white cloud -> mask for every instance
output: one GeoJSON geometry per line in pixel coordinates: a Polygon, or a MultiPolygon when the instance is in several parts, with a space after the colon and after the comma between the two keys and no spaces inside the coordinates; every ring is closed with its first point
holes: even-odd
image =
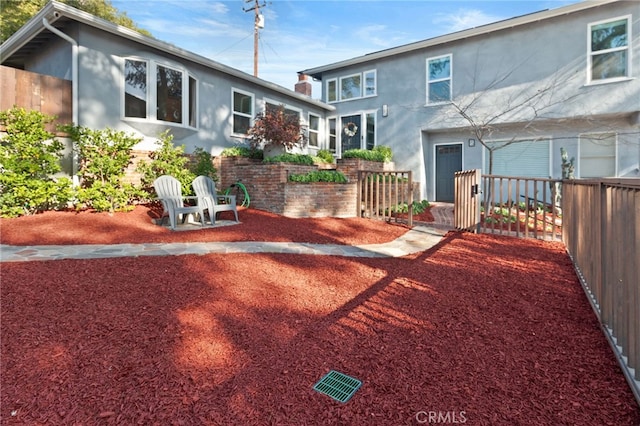
{"type": "Polygon", "coordinates": [[[207,3],[212,12],[218,15],[224,15],[228,13],[229,9],[225,3],[219,2],[214,2],[212,3],[207,3]]]}
{"type": "Polygon", "coordinates": [[[443,26],[446,32],[454,32],[463,30],[483,25],[501,20],[504,18],[486,14],[480,10],[470,9],[459,9],[457,12],[445,14],[440,14],[434,19],[434,23],[443,26]]]}
{"type": "Polygon", "coordinates": [[[373,25],[367,25],[360,28],[355,31],[355,36],[364,41],[372,45],[379,47],[388,47],[391,41],[389,37],[385,37],[385,33],[387,29],[386,25],[375,24],[373,25]]]}

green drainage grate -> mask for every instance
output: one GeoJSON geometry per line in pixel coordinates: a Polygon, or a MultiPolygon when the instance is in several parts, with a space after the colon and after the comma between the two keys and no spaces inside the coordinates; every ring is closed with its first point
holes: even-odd
{"type": "Polygon", "coordinates": [[[313,389],[321,393],[325,394],[342,403],[347,402],[361,386],[363,382],[338,372],[332,370],[322,378],[319,382],[314,385],[313,389]]]}

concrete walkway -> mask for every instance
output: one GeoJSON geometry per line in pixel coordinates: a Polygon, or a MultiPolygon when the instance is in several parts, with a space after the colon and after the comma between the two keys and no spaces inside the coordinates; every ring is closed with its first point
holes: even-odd
{"type": "Polygon", "coordinates": [[[438,243],[447,231],[418,225],[399,238],[389,243],[350,246],[334,244],[320,244],[282,242],[210,242],[176,243],[121,244],[105,245],[55,245],[21,246],[0,245],[0,262],[9,262],[72,259],[86,259],[149,256],[161,256],[194,254],[201,255],[213,253],[227,254],[232,253],[275,253],[325,255],[352,257],[398,257],[426,250],[438,243]]]}
{"type": "Polygon", "coordinates": [[[318,244],[283,242],[210,242],[176,243],[121,244],[105,245],[46,245],[22,246],[0,245],[0,262],[12,262],[75,259],[87,259],[150,256],[160,256],[193,254],[200,255],[215,253],[221,254],[238,253],[273,253],[327,255],[350,257],[398,257],[427,250],[437,244],[452,227],[449,222],[452,209],[447,205],[437,205],[432,210],[434,217],[438,214],[438,220],[433,224],[415,226],[404,235],[389,243],[348,246],[335,244],[318,244]]]}

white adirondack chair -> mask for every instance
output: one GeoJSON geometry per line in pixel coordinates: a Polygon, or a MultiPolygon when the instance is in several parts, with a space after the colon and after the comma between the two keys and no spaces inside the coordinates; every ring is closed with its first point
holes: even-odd
{"type": "Polygon", "coordinates": [[[209,176],[199,176],[193,181],[192,186],[198,198],[198,205],[204,209],[208,210],[211,223],[215,225],[216,214],[223,211],[231,211],[234,213],[236,222],[239,222],[238,218],[235,195],[219,195],[216,190],[214,181],[209,176]]]}
{"type": "Polygon", "coordinates": [[[203,206],[191,206],[185,205],[186,198],[182,196],[182,191],[180,182],[174,177],[168,175],[164,175],[159,177],[154,181],[153,185],[158,198],[162,203],[164,210],[162,220],[167,216],[169,217],[171,229],[175,230],[179,215],[183,215],[183,223],[188,214],[199,214],[202,227],[205,224],[203,210],[203,206]]]}

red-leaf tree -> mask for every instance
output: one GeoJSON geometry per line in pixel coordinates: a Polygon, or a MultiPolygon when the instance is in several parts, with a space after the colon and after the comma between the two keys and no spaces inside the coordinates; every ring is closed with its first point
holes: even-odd
{"type": "Polygon", "coordinates": [[[299,116],[286,111],[284,105],[281,105],[276,108],[267,108],[265,112],[258,114],[253,125],[248,131],[249,139],[253,149],[270,146],[279,146],[287,150],[297,146],[303,146],[306,142],[306,136],[302,127],[299,116]]]}

